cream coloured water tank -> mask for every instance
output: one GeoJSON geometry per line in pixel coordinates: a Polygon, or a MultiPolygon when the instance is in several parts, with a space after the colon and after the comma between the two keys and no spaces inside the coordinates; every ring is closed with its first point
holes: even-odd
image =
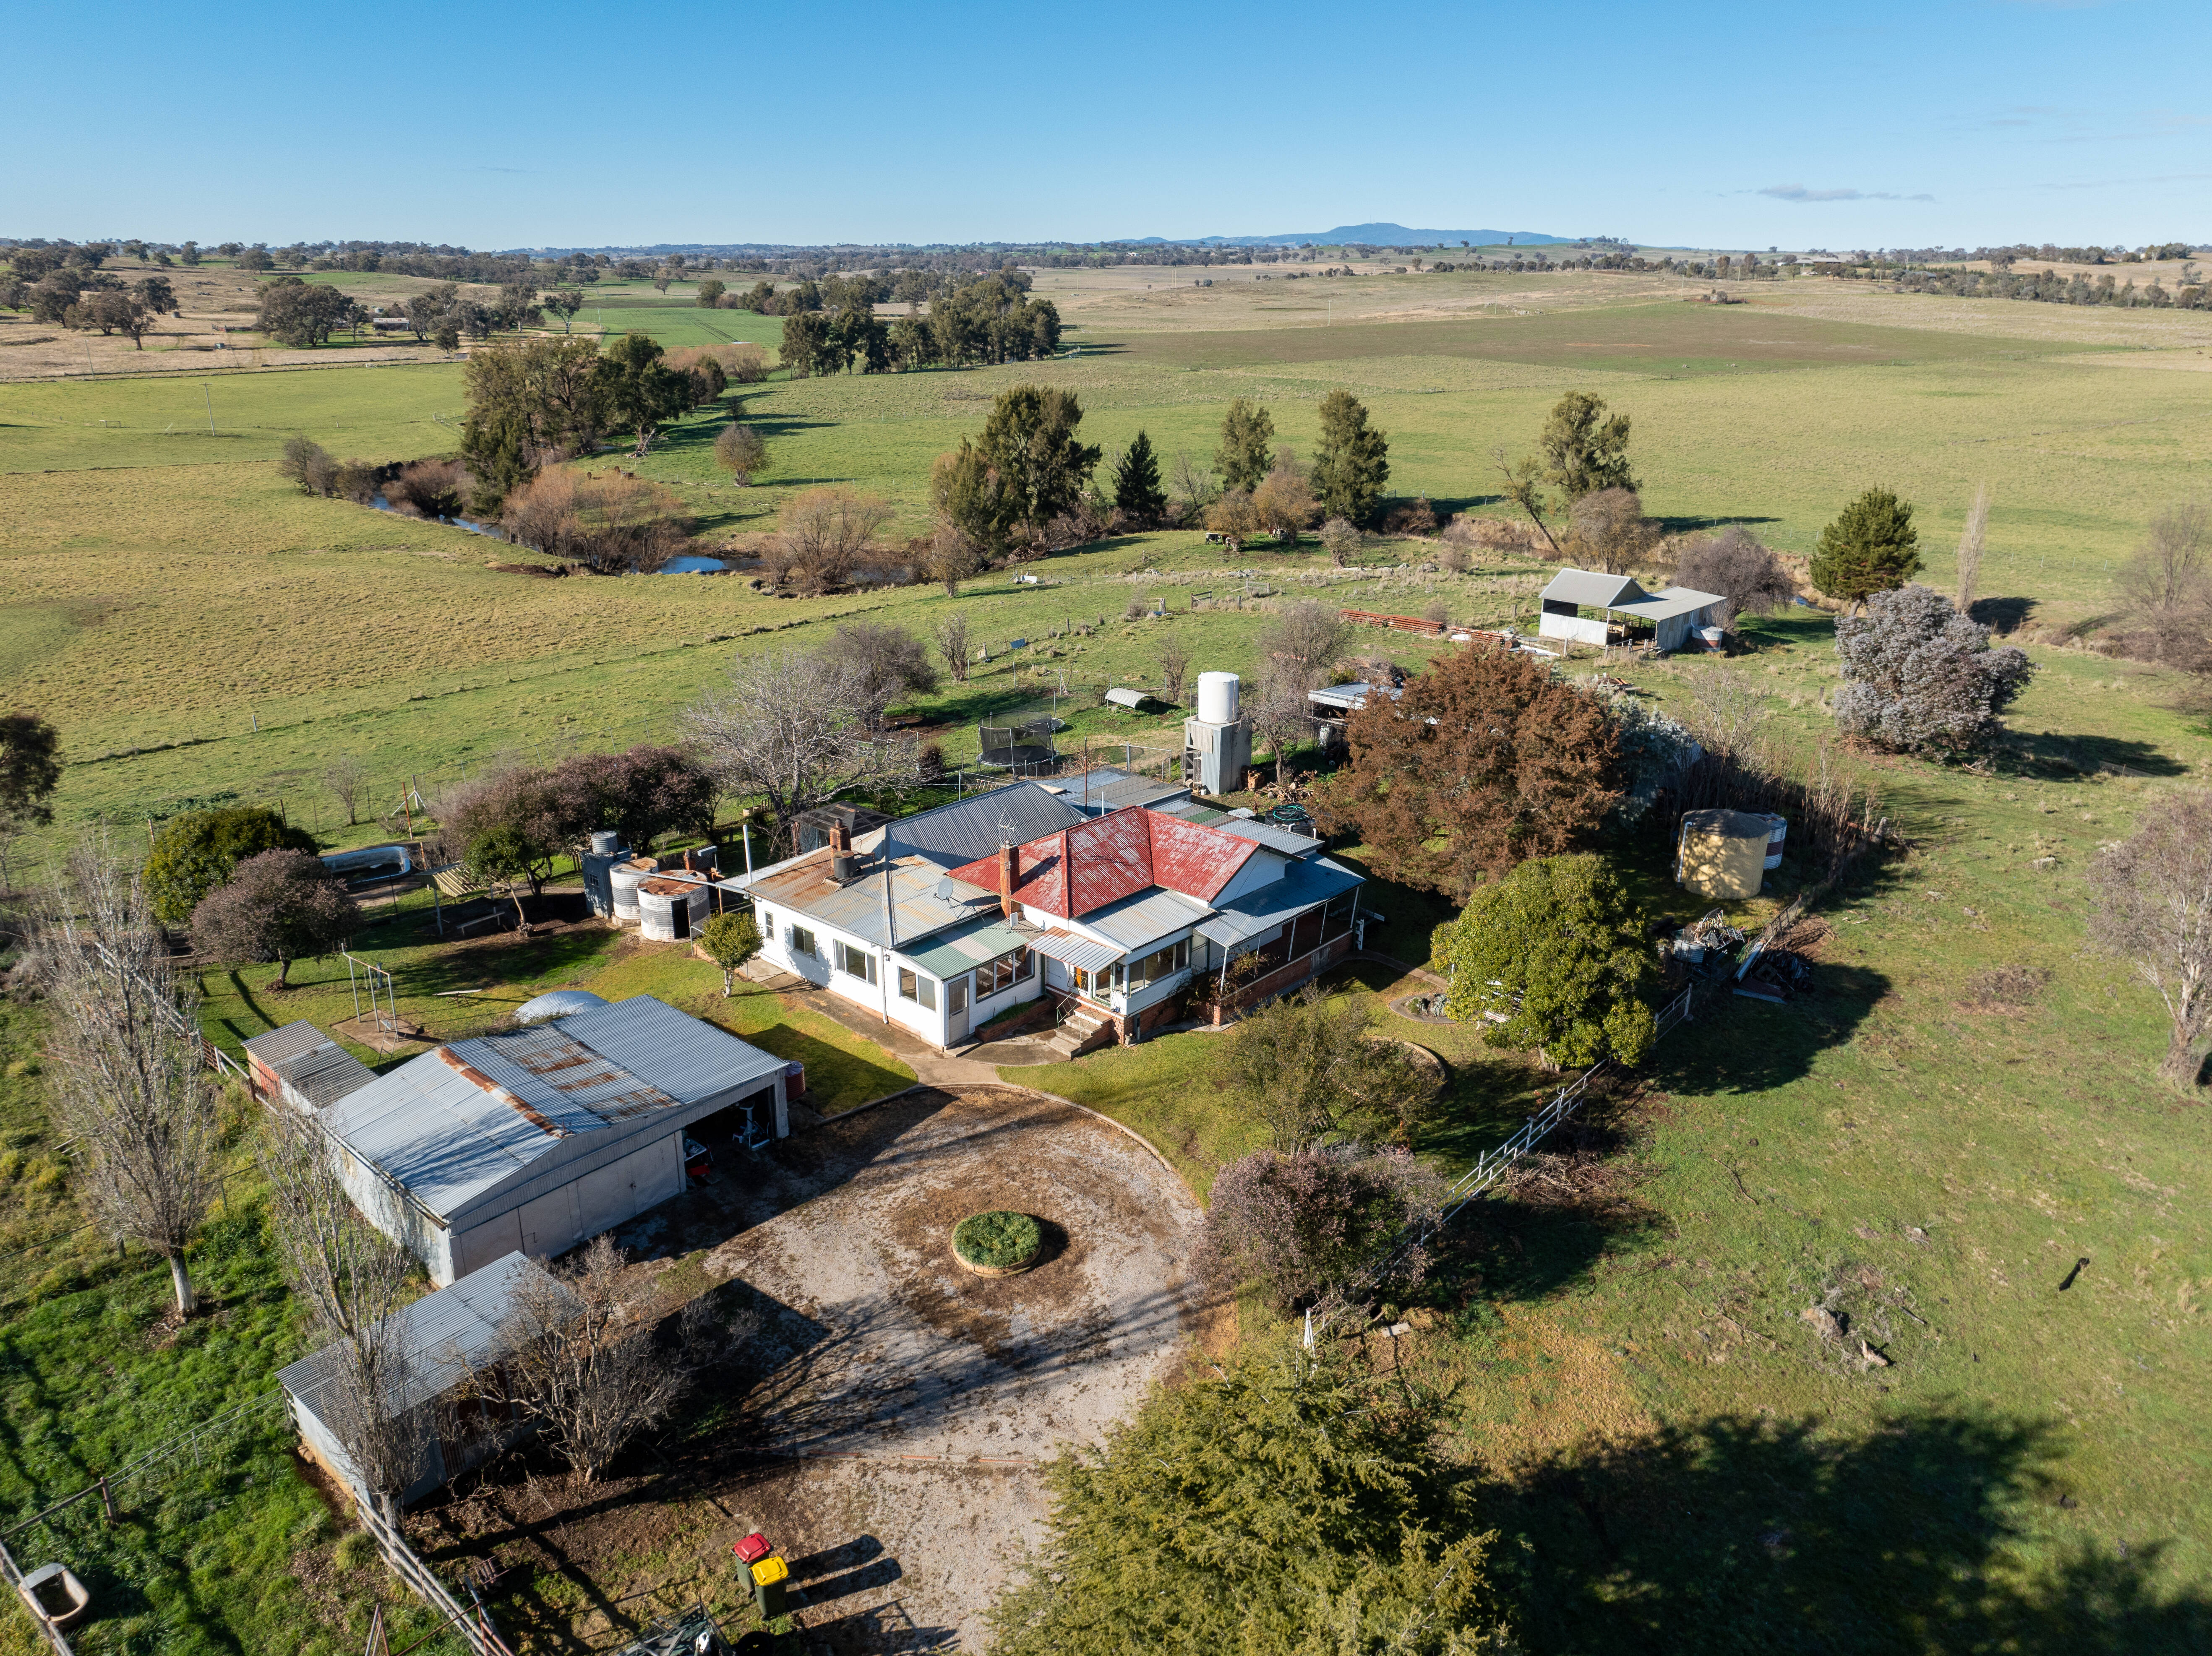
{"type": "Polygon", "coordinates": [[[641,884],[657,872],[656,864],[651,858],[640,858],[615,866],[610,871],[609,877],[614,917],[617,922],[637,923],[640,917],[638,892],[641,884]]]}
{"type": "Polygon", "coordinates": [[[1239,716],[1239,676],[1234,673],[1213,671],[1200,673],[1198,679],[1198,719],[1207,724],[1225,725],[1236,723],[1239,716]]]}

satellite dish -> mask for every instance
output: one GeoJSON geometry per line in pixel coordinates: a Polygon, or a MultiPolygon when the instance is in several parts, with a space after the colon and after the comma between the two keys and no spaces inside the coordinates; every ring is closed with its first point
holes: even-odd
{"type": "Polygon", "coordinates": [[[935,894],[939,901],[949,904],[954,901],[953,881],[947,876],[940,879],[936,887],[935,894]]]}

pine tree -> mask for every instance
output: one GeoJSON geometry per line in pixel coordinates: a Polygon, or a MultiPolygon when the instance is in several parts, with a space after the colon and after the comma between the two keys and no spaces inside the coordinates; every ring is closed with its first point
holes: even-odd
{"type": "Polygon", "coordinates": [[[1921,570],[1917,531],[1911,524],[1912,507],[1887,488],[1868,489],[1821,531],[1810,565],[1811,580],[1822,593],[1856,606],[1872,594],[1901,587],[1921,570]]]}
{"type": "Polygon", "coordinates": [[[1145,432],[1140,430],[1115,467],[1114,500],[1115,507],[1141,525],[1156,522],[1166,508],[1167,498],[1162,485],[1158,456],[1145,432]]]}
{"type": "Polygon", "coordinates": [[[1223,420],[1220,445],[1214,458],[1225,489],[1253,490],[1267,476],[1273,465],[1272,446],[1275,434],[1272,418],[1263,405],[1241,396],[1232,401],[1223,420]]]}
{"type": "Polygon", "coordinates": [[[1310,481],[1327,516],[1342,518],[1357,525],[1370,518],[1389,475],[1386,435],[1368,425],[1368,410],[1347,391],[1340,388],[1326,395],[1320,406],[1321,439],[1312,466],[1310,481]]]}
{"type": "Polygon", "coordinates": [[[1485,1570],[1494,1532],[1469,1533],[1466,1485],[1438,1456],[1435,1400],[1412,1386],[1386,1385],[1351,1351],[1327,1341],[1310,1356],[1287,1332],[1243,1344],[1222,1374],[1157,1393],[1100,1453],[1066,1454],[1046,1471],[1054,1499],[1042,1550],[1029,1558],[1029,1573],[989,1612],[1000,1656],[1119,1656],[1134,1651],[1217,1651],[1246,1656],[1394,1652],[1415,1656],[1507,1647],[1485,1570]]]}

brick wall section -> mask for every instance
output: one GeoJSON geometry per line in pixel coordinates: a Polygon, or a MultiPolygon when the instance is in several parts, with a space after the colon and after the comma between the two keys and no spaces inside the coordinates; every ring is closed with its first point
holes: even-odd
{"type": "Polygon", "coordinates": [[[1307,955],[1287,962],[1273,972],[1238,987],[1231,995],[1230,1004],[1224,1008],[1207,998],[1202,1005],[1217,1024],[1224,1022],[1228,1014],[1297,986],[1347,957],[1352,952],[1353,933],[1346,932],[1307,955]]]}

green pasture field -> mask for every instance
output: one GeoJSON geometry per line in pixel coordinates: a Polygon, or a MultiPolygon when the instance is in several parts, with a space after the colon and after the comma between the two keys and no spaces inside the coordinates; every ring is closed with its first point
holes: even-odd
{"type": "MultiPolygon", "coordinates": [[[[2204,736],[2164,706],[2174,686],[2154,670],[2042,652],[2012,757],[1980,774],[1895,761],[1870,772],[1912,848],[1868,865],[1821,904],[1813,992],[1778,1008],[1708,990],[1696,1020],[1667,1040],[1639,1085],[1548,1147],[1595,1156],[1601,1175],[1581,1189],[1540,1183],[1462,1216],[1460,1248],[1407,1302],[1436,1308],[1419,1351],[1462,1386],[1466,1453],[1491,1476],[1483,1501],[1522,1637],[1532,1650],[2197,1650],[2212,1628],[2212,1511],[2199,1380],[2212,1353],[2203,1307],[2212,1287],[2212,1116],[2156,1082],[2164,1015],[2124,968],[2083,949],[2083,862],[2212,760],[2204,736]],[[1879,1368],[1824,1344],[1798,1313],[1818,1301],[1840,1312],[1891,1361],[1879,1368]],[[1977,980],[2005,966],[2034,974],[2022,1004],[1983,999],[1977,980]]],[[[1190,1035],[1083,1060],[1048,1083],[1150,1134],[1203,1192],[1218,1165],[1261,1138],[1207,1083],[1208,1043],[1190,1035]]],[[[1443,1052],[1455,1071],[1443,1117],[1418,1142],[1449,1169],[1511,1129],[1540,1080],[1462,1029],[1396,1017],[1383,1000],[1415,986],[1363,967],[1336,986],[1366,997],[1376,1026],[1443,1052]]],[[[1825,621],[1761,624],[1757,652],[1729,666],[1766,688],[1774,743],[1803,752],[1825,723],[1818,698],[1834,683],[1825,621]]],[[[1665,882],[1665,847],[1644,839],[1619,847],[1656,913],[1686,921],[1707,905],[1665,882]]],[[[1664,705],[1711,664],[1632,673],[1664,705]]],[[[1766,896],[1736,910],[1755,925],[1778,907],[1766,896]]]]}

